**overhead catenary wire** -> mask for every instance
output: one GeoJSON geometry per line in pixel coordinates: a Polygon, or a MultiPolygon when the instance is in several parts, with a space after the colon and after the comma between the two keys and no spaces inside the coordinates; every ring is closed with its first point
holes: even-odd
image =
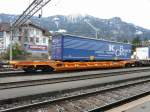
{"type": "Polygon", "coordinates": [[[12,25],[13,26],[15,26],[21,19],[25,14],[26,13],[29,8],[30,10],[30,7],[38,0],[34,0],[28,7],[24,12],[23,10],[23,12],[18,18],[12,25]]]}
{"type": "Polygon", "coordinates": [[[12,27],[16,27],[16,28],[22,25],[23,24],[29,19],[36,13],[40,10],[43,8],[41,7],[43,7],[51,1],[52,0],[34,0],[29,6],[19,17],[12,25],[12,27]]]}
{"type": "MultiPolygon", "coordinates": [[[[38,8],[36,10],[33,14],[29,15],[30,16],[26,19],[28,20],[36,13],[40,10],[50,1],[52,0],[49,0],[49,1],[43,4],[38,8]]],[[[26,21],[25,21],[21,24],[25,24],[26,21]]]]}

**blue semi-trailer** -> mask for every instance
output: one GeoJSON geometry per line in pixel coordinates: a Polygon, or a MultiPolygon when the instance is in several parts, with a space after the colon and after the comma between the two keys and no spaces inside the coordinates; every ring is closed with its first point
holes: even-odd
{"type": "Polygon", "coordinates": [[[52,60],[72,61],[89,61],[93,60],[97,61],[102,60],[128,60],[131,58],[132,52],[132,45],[130,44],[122,43],[111,41],[102,40],[98,39],[88,38],[79,36],[60,34],[61,35],[57,35],[53,36],[52,41],[52,60]]]}

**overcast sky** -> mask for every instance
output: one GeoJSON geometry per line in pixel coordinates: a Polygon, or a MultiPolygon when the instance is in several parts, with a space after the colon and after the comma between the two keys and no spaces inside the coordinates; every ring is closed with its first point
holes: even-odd
{"type": "MultiPolygon", "coordinates": [[[[48,5],[43,8],[43,16],[45,17],[53,15],[57,15],[59,14],[66,15],[75,14],[73,15],[80,14],[84,15],[86,14],[91,15],[97,17],[106,19],[114,17],[121,17],[123,21],[129,22],[130,23],[134,23],[135,25],[142,26],[142,27],[150,29],[150,0],[51,0],[51,1],[48,5]]],[[[26,9],[29,4],[29,2],[31,2],[34,0],[0,0],[0,13],[15,14],[20,14],[26,9]]]]}

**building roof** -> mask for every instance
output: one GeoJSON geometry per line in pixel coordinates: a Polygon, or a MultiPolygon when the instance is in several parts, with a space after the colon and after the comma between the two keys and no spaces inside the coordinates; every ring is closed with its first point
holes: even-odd
{"type": "MultiPolygon", "coordinates": [[[[42,27],[32,23],[33,22],[28,22],[25,24],[21,26],[25,26],[29,25],[36,28],[41,30],[45,36],[51,36],[51,34],[47,29],[43,28],[42,27]]],[[[2,22],[1,24],[0,22],[0,31],[10,31],[10,23],[6,23],[2,22]]]]}
{"type": "Polygon", "coordinates": [[[28,25],[36,28],[42,30],[43,34],[46,36],[51,36],[51,34],[47,29],[43,28],[42,27],[32,23],[31,21],[27,22],[25,22],[27,23],[21,26],[27,26],[28,25]]]}

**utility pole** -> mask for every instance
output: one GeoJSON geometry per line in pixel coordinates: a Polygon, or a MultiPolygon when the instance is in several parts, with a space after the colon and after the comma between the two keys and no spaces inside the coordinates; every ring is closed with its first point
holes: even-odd
{"type": "Polygon", "coordinates": [[[13,60],[12,57],[13,59],[12,54],[12,43],[13,37],[13,33],[12,22],[11,24],[10,33],[11,31],[10,38],[10,47],[9,52],[10,50],[9,54],[10,52],[10,61],[13,60]]]}
{"type": "Polygon", "coordinates": [[[11,31],[10,46],[10,62],[13,58],[12,53],[12,44],[14,31],[17,31],[15,29],[19,28],[21,25],[25,24],[27,20],[28,20],[35,14],[40,10],[52,0],[33,0],[33,1],[23,13],[19,16],[15,22],[11,24],[11,31]]]}
{"type": "Polygon", "coordinates": [[[98,39],[98,29],[91,24],[87,19],[83,20],[95,31],[95,38],[98,39]]]}

